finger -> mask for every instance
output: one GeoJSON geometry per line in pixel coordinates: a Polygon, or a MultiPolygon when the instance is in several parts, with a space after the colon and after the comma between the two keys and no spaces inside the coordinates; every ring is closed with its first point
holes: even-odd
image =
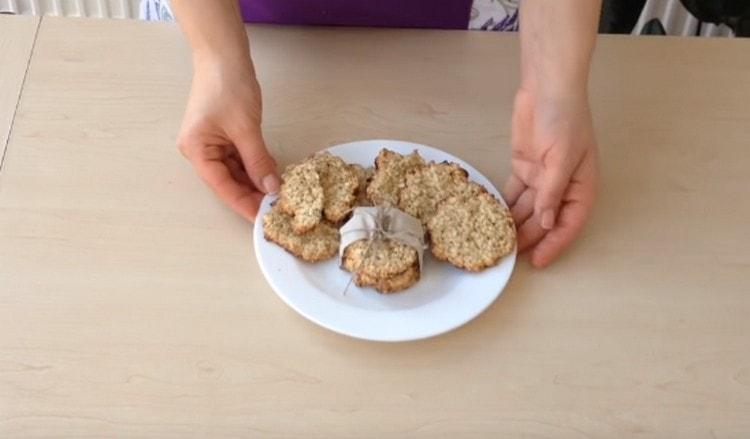
{"type": "Polygon", "coordinates": [[[224,203],[225,203],[232,209],[250,221],[254,221],[257,214],[260,203],[264,195],[248,186],[241,184],[233,178],[230,170],[224,162],[220,160],[207,160],[200,157],[193,161],[194,167],[199,175],[224,203]]]}
{"type": "Polygon", "coordinates": [[[254,187],[242,164],[241,160],[238,156],[236,157],[230,156],[225,159],[225,163],[230,171],[231,174],[234,179],[241,184],[248,186],[254,187]]]}
{"type": "Polygon", "coordinates": [[[516,224],[522,224],[533,214],[534,208],[535,191],[533,189],[527,188],[521,195],[511,209],[511,214],[516,224]]]}
{"type": "Polygon", "coordinates": [[[252,127],[243,129],[233,136],[232,140],[237,148],[243,164],[248,176],[255,186],[266,193],[276,193],[280,187],[281,181],[277,174],[275,161],[269,153],[267,149],[259,127],[252,127]]]}
{"type": "Polygon", "coordinates": [[[558,162],[546,167],[541,179],[536,196],[535,205],[535,212],[539,218],[538,221],[546,230],[553,229],[558,209],[571,178],[571,172],[563,164],[558,162]]]}
{"type": "Polygon", "coordinates": [[[518,251],[522,252],[536,245],[544,236],[547,232],[547,230],[543,229],[534,216],[532,216],[518,228],[518,234],[517,241],[518,251]]]}
{"type": "Polygon", "coordinates": [[[526,186],[530,186],[534,185],[538,176],[538,164],[529,160],[517,158],[512,161],[513,176],[514,175],[519,178],[526,186]]]}
{"type": "Polygon", "coordinates": [[[546,234],[533,250],[531,256],[531,262],[535,267],[542,268],[550,264],[574,240],[581,231],[593,208],[596,190],[596,180],[590,180],[585,185],[575,181],[566,195],[566,201],[561,208],[556,226],[546,234]]]}
{"type": "Polygon", "coordinates": [[[523,183],[515,174],[511,174],[506,182],[504,187],[502,193],[504,199],[508,205],[514,205],[523,192],[526,188],[526,184],[523,183]]]}
{"type": "Polygon", "coordinates": [[[581,202],[574,201],[567,203],[562,206],[556,226],[546,234],[532,250],[530,259],[533,266],[540,268],[545,267],[558,257],[563,250],[572,242],[582,229],[590,210],[581,202]]]}

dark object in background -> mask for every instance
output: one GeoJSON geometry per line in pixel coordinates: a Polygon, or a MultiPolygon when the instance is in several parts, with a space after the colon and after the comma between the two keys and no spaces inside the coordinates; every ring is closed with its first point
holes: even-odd
{"type": "MultiPolygon", "coordinates": [[[[731,28],[735,35],[746,37],[750,36],[750,0],[680,0],[685,9],[701,22],[724,24],[731,28]]],[[[625,34],[632,33],[635,26],[639,19],[647,0],[603,0],[599,31],[601,33],[612,33],[625,34]]],[[[667,34],[664,27],[658,17],[648,21],[641,30],[641,34],[662,35],[667,34]]]]}
{"type": "Polygon", "coordinates": [[[659,19],[655,18],[645,23],[640,33],[642,35],[667,35],[666,30],[659,19]]]}
{"type": "Polygon", "coordinates": [[[647,0],[603,0],[599,28],[599,33],[627,34],[631,33],[639,18],[645,4],[647,0]]]}
{"type": "Polygon", "coordinates": [[[750,36],[750,0],[680,0],[688,11],[701,21],[717,24],[725,24],[733,30],[736,36],[750,36]]]}

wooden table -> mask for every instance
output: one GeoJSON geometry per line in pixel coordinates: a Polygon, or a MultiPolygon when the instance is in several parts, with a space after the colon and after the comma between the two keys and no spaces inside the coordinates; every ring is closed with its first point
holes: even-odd
{"type": "MultiPolygon", "coordinates": [[[[603,187],[593,220],[585,234],[558,263],[541,272],[521,261],[501,298],[475,321],[447,335],[415,343],[385,344],[353,340],[316,327],[282,304],[265,282],[253,257],[251,227],[219,204],[176,151],[174,142],[190,81],[189,53],[176,26],[125,21],[42,19],[31,54],[36,21],[2,17],[0,23],[0,50],[0,134],[8,131],[9,114],[16,114],[0,176],[0,437],[360,437],[750,438],[750,137],[750,40],[601,37],[593,67],[592,96],[602,153],[603,187]],[[17,106],[14,100],[30,54],[30,64],[17,106]]],[[[470,161],[500,185],[507,174],[511,100],[517,80],[517,37],[475,32],[252,27],[250,33],[266,101],[265,130],[270,146],[282,165],[331,144],[355,139],[397,138],[435,145],[470,161]]]]}

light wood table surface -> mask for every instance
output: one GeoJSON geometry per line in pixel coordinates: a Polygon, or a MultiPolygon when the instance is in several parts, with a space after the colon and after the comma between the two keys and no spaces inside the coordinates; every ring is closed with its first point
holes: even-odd
{"type": "MultiPolygon", "coordinates": [[[[603,169],[602,194],[589,228],[560,261],[541,272],[520,261],[509,286],[493,306],[470,324],[443,336],[415,343],[385,344],[353,340],[316,327],[284,305],[264,281],[253,254],[251,227],[219,204],[173,147],[191,77],[188,49],[176,27],[166,24],[43,18],[39,30],[0,177],[0,437],[100,438],[105,437],[303,437],[748,438],[750,427],[750,40],[601,37],[595,57],[591,87],[603,169]]],[[[509,169],[509,121],[518,61],[517,36],[474,32],[252,27],[250,33],[266,104],[264,125],[268,144],[283,165],[334,143],[366,138],[396,138],[434,145],[468,160],[500,186],[509,169]]],[[[27,42],[34,23],[0,17],[0,47],[27,42]]],[[[4,98],[26,68],[22,49],[19,56],[0,55],[4,98]]]]}

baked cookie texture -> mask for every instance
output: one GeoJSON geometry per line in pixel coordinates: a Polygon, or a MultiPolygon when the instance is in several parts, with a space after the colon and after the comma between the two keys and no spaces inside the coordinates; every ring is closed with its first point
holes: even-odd
{"type": "Polygon", "coordinates": [[[446,261],[457,267],[476,272],[498,264],[500,259],[511,252],[515,246],[516,232],[510,212],[491,194],[484,192],[473,197],[453,196],[440,203],[436,213],[427,224],[433,256],[440,260],[446,261]]]}
{"type": "Polygon", "coordinates": [[[280,209],[294,218],[292,226],[295,233],[304,234],[311,230],[323,219],[336,223],[340,222],[349,214],[355,203],[357,190],[360,184],[358,177],[354,170],[340,158],[327,153],[321,153],[310,157],[301,163],[288,167],[283,176],[283,182],[280,190],[279,203],[280,209]]]}
{"type": "Polygon", "coordinates": [[[424,225],[435,215],[438,206],[441,202],[453,196],[463,196],[468,197],[487,191],[481,186],[469,181],[468,172],[455,163],[445,162],[441,163],[431,163],[425,166],[409,170],[406,175],[405,185],[399,193],[398,207],[405,212],[421,220],[424,225]]]}
{"type": "Polygon", "coordinates": [[[391,239],[377,240],[371,240],[363,239],[352,243],[345,249],[341,267],[353,274],[355,283],[359,286],[370,286],[381,292],[395,292],[408,288],[419,280],[420,275],[418,255],[417,250],[407,245],[391,239]]]}
{"type": "Polygon", "coordinates": [[[334,223],[342,221],[351,211],[355,203],[357,190],[359,186],[359,179],[351,167],[340,158],[324,151],[308,159],[315,166],[323,192],[323,213],[325,218],[334,223]]]}
{"type": "Polygon", "coordinates": [[[402,273],[396,274],[386,278],[376,278],[363,274],[358,274],[355,278],[355,284],[361,287],[369,286],[381,293],[389,294],[399,292],[412,286],[420,280],[420,272],[417,262],[402,273]]]}
{"type": "Polygon", "coordinates": [[[387,149],[382,149],[375,160],[375,172],[371,182],[367,189],[367,195],[373,205],[387,207],[396,207],[398,203],[399,192],[405,187],[406,181],[406,175],[411,169],[423,167],[425,163],[421,156],[415,151],[410,154],[405,156],[387,149]]]}
{"type": "Polygon", "coordinates": [[[350,164],[349,166],[351,171],[357,176],[358,182],[358,187],[356,192],[355,207],[360,207],[371,206],[372,204],[367,196],[367,189],[371,181],[374,174],[374,170],[372,167],[366,168],[357,164],[350,164]]]}
{"type": "Polygon", "coordinates": [[[304,234],[311,230],[321,221],[324,203],[324,191],[317,171],[316,164],[310,161],[305,161],[299,164],[288,167],[282,177],[283,181],[279,192],[278,209],[292,217],[291,227],[295,234],[304,234]]]}
{"type": "Polygon", "coordinates": [[[294,230],[294,218],[280,209],[278,203],[263,217],[263,227],[265,239],[274,242],[295,256],[309,262],[319,262],[334,257],[338,252],[340,237],[338,229],[325,221],[321,221],[305,234],[297,234],[294,230]]]}

